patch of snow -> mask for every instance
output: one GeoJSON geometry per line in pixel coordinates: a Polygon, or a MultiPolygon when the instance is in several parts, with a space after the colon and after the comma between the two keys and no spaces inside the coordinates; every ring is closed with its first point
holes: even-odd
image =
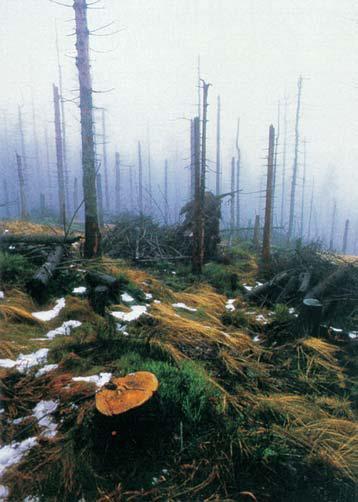
{"type": "Polygon", "coordinates": [[[85,286],[78,286],[80,287],[75,287],[72,291],[72,293],[81,295],[86,293],[87,289],[85,286]]]}
{"type": "Polygon", "coordinates": [[[3,291],[0,291],[0,299],[4,299],[5,297],[5,295],[3,291]]]}
{"type": "Polygon", "coordinates": [[[343,331],[343,329],[337,328],[331,326],[330,329],[334,332],[338,333],[342,333],[343,331]]]}
{"type": "Polygon", "coordinates": [[[348,336],[350,337],[348,338],[355,339],[358,337],[358,331],[351,331],[353,332],[349,332],[348,336]]]}
{"type": "Polygon", "coordinates": [[[290,314],[294,314],[295,312],[295,308],[291,307],[291,309],[290,307],[288,311],[289,313],[290,314]]]}
{"type": "Polygon", "coordinates": [[[9,491],[8,488],[3,485],[0,485],[0,501],[4,501],[8,496],[9,495],[9,491]]]}
{"type": "Polygon", "coordinates": [[[134,300],[134,298],[126,292],[122,294],[121,293],[121,298],[123,302],[128,303],[132,303],[134,300]]]}
{"type": "Polygon", "coordinates": [[[225,306],[227,308],[225,309],[229,311],[233,311],[235,310],[235,306],[233,304],[235,301],[235,299],[228,299],[228,300],[225,306]]]}
{"type": "Polygon", "coordinates": [[[14,442],[4,446],[0,448],[0,476],[2,476],[7,469],[20,461],[24,454],[37,444],[37,437],[31,437],[20,442],[14,442]]]}
{"type": "Polygon", "coordinates": [[[261,286],[264,284],[258,281],[256,281],[256,286],[259,287],[257,286],[261,286]]]}
{"type": "Polygon", "coordinates": [[[160,304],[162,302],[159,300],[154,300],[155,305],[156,304],[160,304]]]}
{"type": "Polygon", "coordinates": [[[256,316],[256,321],[263,322],[263,324],[267,324],[268,322],[264,315],[260,314],[256,316]]]}
{"type": "Polygon", "coordinates": [[[170,272],[173,274],[171,275],[176,275],[176,272],[174,271],[170,272]]]}
{"type": "Polygon", "coordinates": [[[15,425],[19,425],[20,424],[25,420],[27,420],[25,419],[30,417],[19,417],[21,418],[14,419],[11,423],[15,425]]]}
{"type": "Polygon", "coordinates": [[[7,368],[11,368],[17,365],[16,361],[9,359],[0,359],[0,367],[7,368]]]}
{"type": "Polygon", "coordinates": [[[180,302],[178,303],[173,303],[172,305],[173,307],[178,308],[192,312],[196,312],[197,310],[196,308],[190,307],[185,304],[185,303],[180,302]]]}
{"type": "Polygon", "coordinates": [[[145,299],[148,300],[152,299],[153,297],[154,296],[150,293],[145,293],[145,299]]]}
{"type": "Polygon", "coordinates": [[[66,336],[70,335],[72,329],[79,327],[82,323],[80,321],[74,320],[68,320],[70,321],[65,321],[61,326],[55,329],[50,331],[46,334],[46,338],[48,339],[52,339],[56,337],[57,336],[66,336]]]}
{"type": "Polygon", "coordinates": [[[131,311],[129,312],[116,311],[112,312],[112,315],[116,318],[126,322],[130,322],[135,320],[137,319],[147,311],[147,307],[146,306],[138,305],[135,305],[131,306],[131,311]]]}
{"type": "Polygon", "coordinates": [[[259,336],[257,334],[253,339],[254,342],[259,342],[260,340],[259,336]]]}
{"type": "Polygon", "coordinates": [[[246,284],[243,284],[243,287],[248,291],[252,291],[253,287],[246,284]]]}
{"type": "Polygon", "coordinates": [[[32,313],[33,316],[38,319],[43,321],[47,321],[51,320],[56,317],[59,313],[65,306],[65,298],[61,298],[57,300],[56,301],[55,305],[52,310],[46,311],[36,312],[32,313]]]}
{"type": "Polygon", "coordinates": [[[112,377],[112,373],[99,373],[99,375],[93,375],[85,377],[73,377],[72,380],[77,381],[82,381],[86,382],[93,383],[98,387],[101,387],[106,384],[110,381],[112,377]]]}
{"type": "Polygon", "coordinates": [[[58,364],[48,364],[39,369],[35,375],[37,377],[43,376],[43,375],[48,373],[58,368],[58,364]]]}
{"type": "Polygon", "coordinates": [[[54,413],[58,406],[58,401],[48,400],[50,401],[40,401],[35,407],[33,411],[33,415],[35,416],[38,421],[39,426],[44,427],[43,436],[50,438],[55,436],[57,431],[57,425],[49,414],[54,413]]]}
{"type": "Polygon", "coordinates": [[[8,249],[11,250],[15,250],[16,249],[14,245],[10,245],[8,249]]]}

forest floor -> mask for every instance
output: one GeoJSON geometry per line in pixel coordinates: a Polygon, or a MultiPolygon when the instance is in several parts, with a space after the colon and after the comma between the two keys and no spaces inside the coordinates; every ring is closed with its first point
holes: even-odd
{"type": "MultiPolygon", "coordinates": [[[[208,263],[200,280],[193,278],[186,267],[167,264],[151,269],[137,268],[122,260],[105,258],[84,262],[75,249],[56,275],[46,305],[39,305],[26,293],[25,284],[36,268],[30,258],[2,253],[2,271],[0,307],[0,365],[1,391],[0,500],[21,501],[190,501],[292,501],[355,502],[358,475],[357,394],[357,347],[354,324],[348,336],[340,335],[340,326],[329,326],[316,337],[308,336],[297,328],[298,306],[292,303],[266,306],[248,301],[245,293],[261,279],[257,257],[249,247],[241,246],[230,265],[208,263]],[[152,371],[159,380],[159,393],[125,423],[102,419],[95,407],[95,392],[113,376],[122,376],[137,370],[152,371]],[[111,305],[104,318],[95,313],[87,299],[85,275],[88,270],[104,271],[121,279],[122,288],[118,304],[111,305]],[[240,284],[231,292],[230,279],[236,273],[240,284]]],[[[6,222],[1,225],[12,233],[49,233],[48,226],[6,222]]]]}

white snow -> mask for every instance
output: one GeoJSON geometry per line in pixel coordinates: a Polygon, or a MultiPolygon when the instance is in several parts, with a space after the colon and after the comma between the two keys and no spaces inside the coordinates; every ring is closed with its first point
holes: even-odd
{"type": "Polygon", "coordinates": [[[0,448],[0,476],[2,476],[6,469],[19,462],[24,454],[34,446],[37,444],[37,437],[31,437],[20,442],[14,442],[4,446],[0,448]]]}
{"type": "Polygon", "coordinates": [[[227,308],[225,309],[229,311],[233,311],[235,310],[235,306],[233,305],[235,301],[235,299],[228,299],[228,300],[225,306],[227,308]]]}
{"type": "Polygon", "coordinates": [[[259,336],[257,334],[253,339],[254,342],[259,342],[260,340],[259,336]]]}
{"type": "Polygon", "coordinates": [[[185,304],[185,303],[180,302],[178,303],[173,303],[172,305],[173,307],[178,308],[192,312],[196,312],[197,310],[196,308],[190,307],[185,304]]]}
{"type": "Polygon", "coordinates": [[[252,291],[253,287],[246,284],[243,284],[243,287],[248,291],[252,291]]]}
{"type": "Polygon", "coordinates": [[[70,321],[65,321],[61,326],[53,330],[51,330],[46,334],[46,338],[51,339],[55,338],[57,336],[68,336],[73,328],[79,327],[82,323],[80,321],[74,320],[68,320],[70,321]]]}
{"type": "Polygon", "coordinates": [[[72,291],[72,293],[81,295],[86,293],[87,288],[84,286],[78,286],[80,287],[75,287],[72,291]]]}
{"type": "Polygon", "coordinates": [[[291,307],[291,309],[290,307],[288,311],[289,313],[290,314],[294,314],[295,312],[295,308],[291,307]]]}
{"type": "Polygon", "coordinates": [[[155,305],[156,304],[160,304],[162,302],[159,300],[154,300],[155,305]]]}
{"type": "Polygon", "coordinates": [[[52,310],[46,311],[36,312],[32,313],[33,316],[38,319],[43,321],[47,321],[51,320],[56,317],[59,313],[65,306],[65,298],[61,298],[57,300],[56,301],[55,305],[52,310]]]}
{"type": "Polygon", "coordinates": [[[33,415],[35,416],[38,421],[39,426],[44,427],[43,436],[50,438],[55,436],[57,431],[57,425],[49,414],[54,413],[58,406],[58,401],[48,400],[50,401],[40,401],[35,407],[33,411],[33,415]]]}
{"type": "Polygon", "coordinates": [[[331,326],[330,329],[334,332],[338,333],[342,333],[343,331],[343,329],[337,328],[331,326]]]}
{"type": "Polygon", "coordinates": [[[134,300],[134,298],[126,292],[122,294],[121,293],[121,298],[123,302],[128,303],[132,303],[134,300]]]}
{"type": "Polygon", "coordinates": [[[5,295],[3,291],[0,291],[0,299],[4,299],[5,297],[5,295]]]}
{"type": "Polygon", "coordinates": [[[21,353],[15,361],[8,359],[0,359],[0,367],[11,368],[16,367],[19,372],[25,373],[28,369],[41,364],[45,363],[47,360],[47,356],[49,349],[43,348],[35,352],[25,355],[21,353]]]}
{"type": "Polygon", "coordinates": [[[358,337],[358,331],[351,331],[353,332],[349,332],[348,336],[350,337],[348,338],[355,339],[358,337]]]}
{"type": "Polygon", "coordinates": [[[264,284],[258,281],[256,281],[256,286],[259,287],[257,286],[261,286],[264,284]]]}
{"type": "Polygon", "coordinates": [[[268,322],[264,315],[260,314],[256,316],[256,321],[263,322],[263,324],[267,324],[268,322]]]}
{"type": "Polygon", "coordinates": [[[43,376],[43,375],[48,373],[58,368],[58,364],[48,364],[39,369],[35,375],[37,377],[43,376]]]}
{"type": "Polygon", "coordinates": [[[5,501],[8,496],[9,492],[8,488],[3,485],[0,485],[0,501],[5,501]]]}
{"type": "Polygon", "coordinates": [[[152,299],[153,297],[154,296],[150,293],[145,293],[145,299],[148,300],[152,299]]]}
{"type": "Polygon", "coordinates": [[[135,320],[137,319],[147,311],[147,307],[146,306],[138,305],[133,305],[130,312],[114,311],[113,310],[112,315],[116,318],[126,322],[130,322],[135,320]]]}
{"type": "Polygon", "coordinates": [[[99,375],[93,375],[85,377],[73,377],[72,380],[77,381],[82,381],[86,382],[93,383],[98,387],[101,387],[106,384],[110,381],[112,377],[112,373],[99,373],[99,375]]]}

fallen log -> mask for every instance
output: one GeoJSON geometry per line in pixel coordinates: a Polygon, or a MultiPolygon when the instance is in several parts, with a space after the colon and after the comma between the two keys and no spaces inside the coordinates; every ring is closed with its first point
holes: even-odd
{"type": "Polygon", "coordinates": [[[268,293],[274,287],[279,286],[287,281],[289,277],[289,273],[284,271],[276,275],[269,281],[263,284],[256,287],[247,293],[248,300],[249,299],[254,299],[264,295],[268,293]]]}
{"type": "Polygon", "coordinates": [[[314,298],[304,298],[302,308],[300,315],[299,322],[300,320],[303,330],[304,334],[308,336],[315,336],[319,335],[321,321],[322,317],[323,305],[318,299],[314,298]]]}
{"type": "Polygon", "coordinates": [[[298,290],[301,293],[306,293],[309,287],[311,279],[311,273],[309,272],[302,272],[299,277],[300,282],[300,286],[298,290]]]}
{"type": "Polygon", "coordinates": [[[350,264],[341,266],[334,272],[319,283],[309,291],[305,296],[305,298],[315,298],[321,301],[323,297],[326,296],[335,289],[336,284],[342,280],[343,280],[346,275],[351,269],[350,264]]]}
{"type": "Polygon", "coordinates": [[[50,244],[71,244],[76,242],[80,240],[81,236],[71,237],[66,237],[62,235],[57,235],[35,234],[30,235],[14,234],[8,234],[0,236],[0,246],[11,244],[17,244],[21,243],[30,244],[41,244],[45,245],[50,244]]]}
{"type": "Polygon", "coordinates": [[[61,246],[57,246],[48,256],[46,261],[37,271],[32,278],[27,284],[27,289],[31,295],[39,302],[43,301],[46,295],[46,291],[50,281],[52,278],[57,267],[61,263],[63,256],[64,252],[64,248],[61,246]]]}
{"type": "Polygon", "coordinates": [[[99,272],[93,271],[89,271],[86,275],[85,279],[90,288],[95,288],[98,286],[103,286],[107,287],[111,296],[116,297],[120,291],[121,281],[117,278],[111,275],[99,272]]]}

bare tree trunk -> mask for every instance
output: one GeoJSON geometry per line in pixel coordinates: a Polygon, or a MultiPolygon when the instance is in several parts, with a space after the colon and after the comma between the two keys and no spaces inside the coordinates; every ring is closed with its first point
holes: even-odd
{"type": "Polygon", "coordinates": [[[237,157],[236,168],[236,192],[237,190],[236,197],[236,224],[237,228],[240,228],[241,221],[240,206],[240,192],[239,194],[240,186],[241,164],[241,151],[239,145],[239,136],[240,124],[240,120],[239,118],[237,123],[236,144],[237,157]]]}
{"type": "Polygon", "coordinates": [[[152,185],[152,181],[151,162],[151,153],[149,135],[148,136],[148,184],[149,204],[149,214],[152,215],[153,209],[153,204],[152,185]]]}
{"type": "Polygon", "coordinates": [[[103,214],[103,200],[102,181],[101,175],[99,172],[97,175],[97,189],[98,209],[98,215],[99,223],[100,227],[103,227],[104,223],[103,214]]]}
{"type": "Polygon", "coordinates": [[[169,215],[168,194],[168,162],[169,161],[165,160],[164,177],[164,201],[165,205],[164,210],[164,222],[167,226],[168,225],[169,215]]]}
{"type": "Polygon", "coordinates": [[[9,198],[9,195],[7,182],[6,179],[3,179],[3,187],[4,199],[5,215],[6,219],[9,219],[10,217],[9,198]]]}
{"type": "Polygon", "coordinates": [[[275,202],[276,194],[277,168],[278,170],[278,148],[280,132],[280,101],[278,104],[277,128],[276,130],[277,132],[275,140],[274,153],[274,165],[273,172],[272,195],[272,204],[271,223],[271,227],[273,227],[274,223],[275,202]]]}
{"type": "Polygon", "coordinates": [[[141,144],[142,143],[138,142],[138,171],[139,179],[138,177],[139,183],[138,187],[139,189],[139,199],[138,201],[139,205],[139,209],[140,215],[143,215],[143,172],[142,161],[141,148],[141,144]]]}
{"type": "Polygon", "coordinates": [[[129,185],[130,191],[129,189],[130,195],[130,204],[131,212],[135,211],[134,210],[134,196],[133,177],[133,167],[130,167],[129,170],[129,185]]]}
{"type": "Polygon", "coordinates": [[[65,230],[66,227],[66,212],[65,189],[64,177],[63,164],[63,150],[61,129],[60,114],[60,101],[58,89],[53,83],[54,114],[55,116],[55,129],[56,149],[57,171],[58,187],[58,191],[59,209],[60,221],[65,230]]]}
{"type": "Polygon", "coordinates": [[[232,157],[231,164],[231,186],[230,207],[230,242],[232,238],[235,226],[235,157],[232,157]]]}
{"type": "Polygon", "coordinates": [[[119,152],[116,152],[115,155],[115,205],[116,215],[119,215],[121,210],[121,182],[120,161],[120,156],[119,152]]]}
{"type": "Polygon", "coordinates": [[[91,258],[100,254],[100,244],[101,236],[98,223],[97,206],[96,177],[93,126],[93,112],[92,89],[89,60],[89,33],[87,23],[87,5],[86,0],[74,0],[74,7],[76,22],[76,45],[77,53],[76,64],[78,69],[80,89],[81,131],[82,147],[83,190],[84,194],[85,218],[85,239],[84,254],[86,258],[91,258]]]}
{"type": "Polygon", "coordinates": [[[48,208],[53,209],[52,185],[51,172],[50,159],[49,150],[48,131],[46,126],[44,132],[45,138],[46,160],[47,185],[48,203],[48,208]]]}
{"type": "Polygon", "coordinates": [[[204,241],[205,237],[204,220],[205,197],[206,183],[206,168],[207,170],[206,161],[206,154],[207,126],[207,120],[208,98],[208,90],[210,85],[203,80],[203,109],[202,130],[201,153],[201,162],[200,185],[200,193],[201,215],[201,226],[200,243],[201,265],[204,261],[204,241]]]}
{"type": "Polygon", "coordinates": [[[20,218],[25,221],[28,217],[27,205],[25,189],[25,182],[22,164],[22,161],[21,156],[16,153],[17,166],[18,176],[19,185],[20,199],[20,218]]]}
{"type": "Polygon", "coordinates": [[[303,239],[304,235],[304,227],[305,199],[306,179],[306,141],[305,138],[303,142],[304,150],[303,171],[302,187],[301,208],[301,239],[303,239]]]}
{"type": "Polygon", "coordinates": [[[345,222],[344,236],[343,239],[343,250],[342,248],[343,254],[345,254],[347,253],[348,238],[349,232],[349,227],[350,221],[348,218],[345,222]]]}
{"type": "Polygon", "coordinates": [[[193,200],[195,195],[195,147],[194,126],[194,120],[191,120],[190,123],[190,177],[190,199],[193,200]]]}
{"type": "Polygon", "coordinates": [[[192,266],[192,272],[195,274],[201,274],[202,270],[203,260],[202,261],[203,254],[201,250],[202,209],[201,204],[200,181],[200,124],[199,117],[194,117],[194,150],[195,154],[194,158],[195,174],[195,183],[194,204],[193,227],[192,266]]]}
{"type": "MultiPolygon", "coordinates": [[[[63,87],[62,68],[60,62],[59,44],[58,43],[57,28],[56,30],[56,46],[58,66],[59,86],[60,102],[61,114],[62,122],[61,120],[62,143],[63,164],[65,195],[66,209],[67,207],[68,212],[70,207],[69,200],[69,172],[67,160],[67,141],[66,132],[65,109],[65,103],[64,98],[63,87]]],[[[76,207],[72,209],[75,211],[76,207]]]]}
{"type": "Polygon", "coordinates": [[[27,170],[27,158],[25,145],[24,134],[22,116],[21,108],[22,107],[18,106],[18,124],[20,136],[21,154],[22,169],[24,178],[25,179],[28,173],[27,170]]]}
{"type": "Polygon", "coordinates": [[[106,212],[109,213],[110,211],[110,197],[108,179],[107,153],[106,127],[105,118],[105,111],[106,110],[102,109],[102,125],[103,147],[103,167],[105,187],[105,204],[106,212]]]}
{"type": "Polygon", "coordinates": [[[282,175],[281,182],[282,186],[281,193],[281,219],[280,223],[282,228],[284,225],[285,208],[286,190],[286,170],[287,148],[287,114],[288,102],[287,97],[285,97],[284,114],[284,138],[283,145],[282,168],[282,175]]]}
{"type": "Polygon", "coordinates": [[[40,213],[41,217],[43,217],[45,216],[46,208],[45,195],[44,193],[40,193],[40,213]]]}
{"type": "Polygon", "coordinates": [[[217,98],[217,124],[216,147],[216,195],[220,195],[221,191],[221,106],[220,95],[217,98]]]}
{"type": "Polygon", "coordinates": [[[308,226],[308,241],[310,241],[311,233],[312,214],[313,210],[314,191],[314,178],[312,184],[312,189],[310,205],[309,217],[308,226]]]}
{"type": "Polygon", "coordinates": [[[298,81],[298,88],[297,107],[296,112],[295,135],[295,146],[294,159],[292,180],[291,187],[290,206],[289,219],[288,238],[288,242],[290,241],[293,235],[294,224],[295,214],[295,200],[297,180],[298,168],[299,139],[299,130],[300,114],[301,102],[302,84],[303,80],[301,75],[298,81]]]}
{"type": "Polygon", "coordinates": [[[266,199],[265,217],[263,237],[263,244],[262,255],[265,269],[269,269],[270,265],[270,252],[271,230],[271,225],[272,217],[271,219],[272,203],[272,194],[273,172],[274,153],[275,131],[274,127],[270,124],[269,133],[269,149],[268,153],[267,176],[266,199]]]}
{"type": "Polygon", "coordinates": [[[333,210],[332,214],[331,225],[331,230],[330,237],[329,250],[332,251],[334,250],[334,241],[335,231],[336,217],[337,209],[336,200],[334,200],[333,210]]]}

